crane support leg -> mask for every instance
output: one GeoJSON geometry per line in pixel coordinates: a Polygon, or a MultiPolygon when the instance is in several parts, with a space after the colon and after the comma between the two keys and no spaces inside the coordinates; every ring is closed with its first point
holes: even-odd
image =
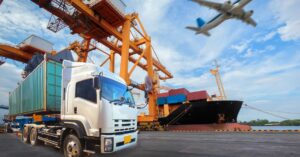
{"type": "Polygon", "coordinates": [[[128,17],[123,26],[122,33],[123,39],[122,43],[121,56],[120,76],[125,80],[128,85],[130,82],[128,73],[128,69],[129,53],[130,34],[130,32],[131,21],[128,17]]]}

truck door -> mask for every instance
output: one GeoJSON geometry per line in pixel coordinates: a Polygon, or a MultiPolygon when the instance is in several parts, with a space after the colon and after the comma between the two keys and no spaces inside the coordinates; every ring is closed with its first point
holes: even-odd
{"type": "Polygon", "coordinates": [[[81,81],[80,81],[76,83],[75,88],[75,98],[73,102],[74,106],[74,113],[75,117],[77,115],[83,120],[82,123],[86,123],[84,125],[89,129],[91,129],[87,131],[89,132],[92,130],[99,130],[99,124],[98,126],[99,116],[99,105],[97,105],[98,99],[98,95],[97,91],[93,86],[93,79],[89,79],[81,81]]]}

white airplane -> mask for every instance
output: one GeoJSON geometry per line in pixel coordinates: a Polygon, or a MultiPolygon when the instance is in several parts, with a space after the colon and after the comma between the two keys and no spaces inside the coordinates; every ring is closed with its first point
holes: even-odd
{"type": "Polygon", "coordinates": [[[233,18],[240,20],[246,23],[255,27],[256,27],[257,23],[250,17],[253,15],[254,11],[252,10],[246,12],[243,8],[247,4],[252,1],[250,0],[238,0],[232,4],[230,0],[223,3],[221,3],[213,2],[205,0],[190,0],[192,1],[209,8],[217,10],[217,11],[221,13],[219,14],[215,17],[209,21],[207,22],[200,18],[196,19],[198,27],[188,26],[185,28],[192,30],[196,32],[196,34],[203,34],[207,36],[210,36],[209,30],[210,30],[221,24],[224,21],[233,18]]]}

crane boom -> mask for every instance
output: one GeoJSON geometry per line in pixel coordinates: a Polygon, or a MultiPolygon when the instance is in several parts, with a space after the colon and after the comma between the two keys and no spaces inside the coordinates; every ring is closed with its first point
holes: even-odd
{"type": "Polygon", "coordinates": [[[18,61],[23,62],[25,63],[29,61],[27,60],[30,60],[33,55],[33,54],[28,53],[18,48],[19,47],[12,46],[5,44],[0,44],[0,56],[4,56],[3,57],[12,59],[18,61]]]}

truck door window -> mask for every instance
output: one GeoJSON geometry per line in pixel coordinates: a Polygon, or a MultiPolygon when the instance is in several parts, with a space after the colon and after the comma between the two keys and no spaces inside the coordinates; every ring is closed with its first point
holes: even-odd
{"type": "Polygon", "coordinates": [[[97,101],[96,89],[93,86],[93,81],[92,79],[88,79],[88,80],[81,81],[76,83],[76,88],[75,97],[78,97],[92,102],[96,103],[97,101]]]}

